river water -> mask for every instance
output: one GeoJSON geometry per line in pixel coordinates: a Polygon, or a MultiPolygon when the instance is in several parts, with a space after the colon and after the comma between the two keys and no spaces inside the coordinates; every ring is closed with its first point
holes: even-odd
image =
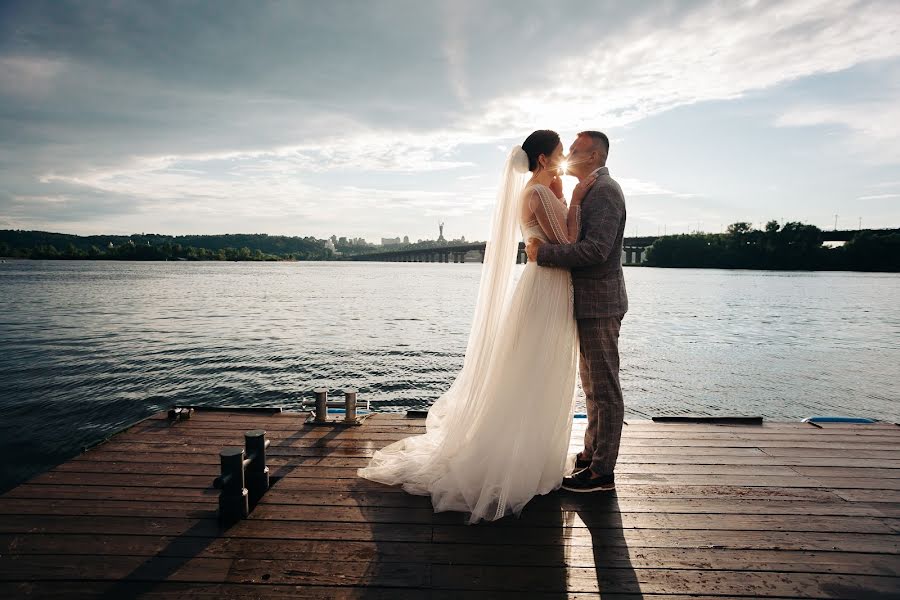
{"type": "MultiPolygon", "coordinates": [[[[480,274],[480,264],[374,263],[245,263],[9,261],[0,265],[0,490],[45,469],[140,418],[174,405],[277,406],[295,409],[314,387],[357,387],[375,410],[392,411],[426,407],[447,389],[462,363],[480,274]]],[[[760,415],[769,420],[794,420],[813,415],[850,415],[900,421],[900,276],[895,274],[778,272],[625,268],[631,310],[623,322],[620,345],[627,418],[647,418],[657,415],[760,415]]],[[[584,409],[580,389],[576,408],[584,409]]]]}

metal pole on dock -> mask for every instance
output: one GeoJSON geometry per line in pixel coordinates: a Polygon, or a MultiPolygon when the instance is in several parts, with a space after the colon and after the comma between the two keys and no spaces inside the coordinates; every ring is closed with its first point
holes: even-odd
{"type": "Polygon", "coordinates": [[[245,518],[249,515],[249,502],[248,491],[245,486],[244,465],[245,452],[243,448],[237,447],[229,447],[220,451],[220,461],[221,475],[217,482],[222,490],[219,499],[219,515],[222,520],[229,523],[245,518]]]}
{"type": "Polygon", "coordinates": [[[348,388],[343,390],[345,397],[345,422],[352,423],[356,421],[357,399],[357,394],[358,390],[354,388],[348,388]]]}
{"type": "Polygon", "coordinates": [[[322,388],[314,389],[315,399],[315,421],[319,423],[323,423],[327,421],[327,389],[322,388]]]}
{"type": "Polygon", "coordinates": [[[266,438],[266,430],[252,430],[245,432],[246,462],[246,470],[245,475],[246,483],[249,494],[249,502],[251,506],[255,505],[268,489],[270,484],[269,469],[266,465],[266,449],[270,443],[266,438]]]}

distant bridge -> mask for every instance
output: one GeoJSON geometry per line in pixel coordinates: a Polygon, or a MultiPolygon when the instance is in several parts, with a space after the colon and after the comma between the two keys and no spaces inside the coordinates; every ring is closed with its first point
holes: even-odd
{"type": "MultiPolygon", "coordinates": [[[[485,241],[465,244],[454,244],[429,248],[406,248],[352,256],[350,260],[361,261],[392,262],[429,262],[448,263],[483,262],[486,245],[485,241]]],[[[622,259],[624,265],[637,265],[645,260],[645,251],[658,237],[647,237],[625,238],[622,259]]],[[[524,243],[520,241],[517,252],[517,265],[527,262],[524,243]]]]}
{"type": "MultiPolygon", "coordinates": [[[[394,262],[429,262],[448,263],[483,262],[486,242],[478,242],[463,244],[452,244],[429,248],[401,248],[348,257],[355,261],[394,262]]],[[[646,251],[660,236],[641,236],[639,237],[626,237],[623,244],[622,265],[639,265],[646,260],[646,251]]],[[[833,230],[822,232],[824,242],[849,241],[859,230],[833,230]]],[[[524,243],[520,241],[517,252],[517,264],[526,263],[527,259],[524,248],[524,243]]],[[[880,229],[875,231],[881,234],[900,234],[900,229],[880,229]]]]}

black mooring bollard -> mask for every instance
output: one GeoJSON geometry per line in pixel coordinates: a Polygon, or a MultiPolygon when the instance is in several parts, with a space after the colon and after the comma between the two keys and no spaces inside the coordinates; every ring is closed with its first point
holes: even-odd
{"type": "Polygon", "coordinates": [[[215,482],[222,490],[219,497],[219,516],[222,521],[229,523],[245,518],[249,515],[249,504],[248,491],[245,486],[244,469],[244,462],[245,454],[244,449],[237,447],[229,447],[220,451],[221,476],[215,482]]]}
{"type": "Polygon", "coordinates": [[[250,506],[255,506],[264,493],[268,490],[270,482],[269,475],[269,469],[266,465],[266,449],[271,442],[265,438],[266,434],[265,430],[252,430],[245,432],[246,459],[244,463],[246,467],[245,476],[247,488],[249,492],[249,500],[250,506]]]}

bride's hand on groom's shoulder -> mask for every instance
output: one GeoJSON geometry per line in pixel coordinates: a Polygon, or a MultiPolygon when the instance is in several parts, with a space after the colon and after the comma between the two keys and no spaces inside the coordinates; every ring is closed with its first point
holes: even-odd
{"type": "Polygon", "coordinates": [[[571,204],[574,206],[580,204],[597,178],[596,174],[591,174],[580,181],[573,190],[571,204]]]}

